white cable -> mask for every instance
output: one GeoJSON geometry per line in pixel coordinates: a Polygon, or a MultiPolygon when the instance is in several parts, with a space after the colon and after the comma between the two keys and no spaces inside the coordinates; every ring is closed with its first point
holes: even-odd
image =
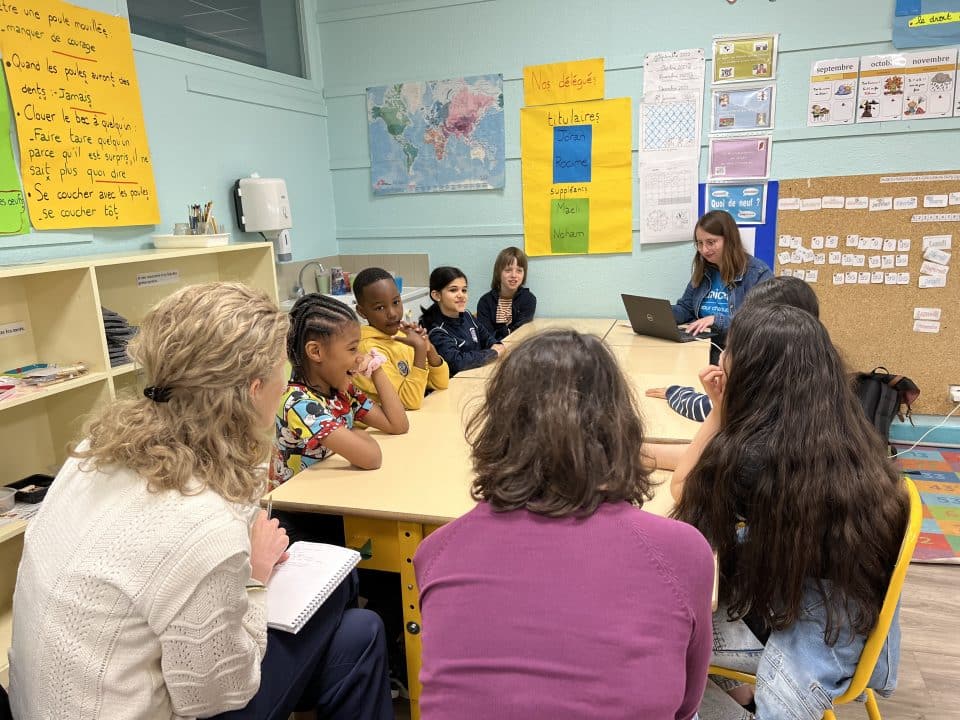
{"type": "Polygon", "coordinates": [[[941,422],[927,431],[910,447],[891,456],[891,459],[895,459],[901,455],[910,452],[916,448],[930,433],[946,424],[947,420],[960,408],[960,403],[957,403],[954,408],[945,416],[941,422]]]}
{"type": "Polygon", "coordinates": [[[693,339],[698,342],[708,342],[719,351],[723,353],[724,348],[715,343],[711,337],[699,337],[694,334],[693,339]]]}

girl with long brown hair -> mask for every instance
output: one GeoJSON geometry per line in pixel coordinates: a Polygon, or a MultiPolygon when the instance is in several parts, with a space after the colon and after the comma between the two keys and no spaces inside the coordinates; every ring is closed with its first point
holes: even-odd
{"type": "MultiPolygon", "coordinates": [[[[790,708],[795,718],[819,718],[848,684],[868,632],[875,625],[904,532],[908,502],[899,474],[886,455],[885,443],[864,416],[843,364],[824,326],[809,313],[791,306],[750,304],[733,319],[728,346],[719,364],[701,371],[701,378],[714,406],[674,473],[675,517],[698,527],[719,554],[722,607],[714,617],[715,662],[764,677],[756,692],[756,718],[783,718],[777,708],[790,708]]],[[[870,685],[885,694],[895,686],[900,627],[895,623],[870,685]]]]}
{"type": "MultiPolygon", "coordinates": [[[[696,335],[711,329],[714,334],[714,341],[722,348],[732,318],[752,288],[772,276],[770,269],[762,260],[748,254],[743,246],[738,227],[730,214],[720,209],[704,214],[696,224],[693,241],[696,249],[693,261],[691,278],[682,296],[672,308],[677,324],[688,323],[687,332],[696,335]]],[[[717,354],[711,349],[711,362],[716,362],[717,354]]]]}

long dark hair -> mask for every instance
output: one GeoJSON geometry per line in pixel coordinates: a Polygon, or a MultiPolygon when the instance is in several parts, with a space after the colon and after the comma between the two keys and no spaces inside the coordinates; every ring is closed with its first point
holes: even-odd
{"type": "Polygon", "coordinates": [[[783,305],[745,304],[732,320],[727,350],[729,367],[721,409],[721,426],[688,476],[673,516],[697,527],[717,549],[724,577],[720,584],[732,619],[754,611],[774,630],[787,628],[799,619],[805,581],[815,580],[826,602],[825,642],[833,645],[844,627],[866,635],[876,622],[905,528],[908,500],[899,476],[886,454],[885,442],[865,418],[842,362],[823,325],[806,311],[783,305]],[[747,532],[738,539],[737,523],[743,513],[747,532]]]}
{"type": "MultiPolygon", "coordinates": [[[[724,240],[719,269],[720,275],[725,285],[729,286],[746,271],[748,260],[748,255],[743,247],[738,227],[734,219],[728,212],[721,210],[715,210],[707,213],[698,220],[696,226],[713,235],[723,236],[724,240]]],[[[699,287],[705,276],[708,264],[697,249],[693,261],[691,284],[695,287],[699,287]]]]}
{"type": "MultiPolygon", "coordinates": [[[[450,266],[441,266],[434,269],[431,273],[429,280],[430,293],[436,292],[440,293],[445,287],[455,280],[462,278],[466,281],[466,275],[458,268],[450,266]]],[[[434,300],[427,308],[421,307],[422,314],[420,320],[422,326],[429,330],[443,321],[444,317],[438,302],[434,300]]]]}
{"type": "Polygon", "coordinates": [[[741,306],[741,310],[754,304],[779,304],[792,306],[806,311],[814,317],[819,319],[819,304],[817,296],[811,287],[803,280],[790,276],[777,276],[764,281],[753,287],[747,294],[741,306]]]}
{"type": "Polygon", "coordinates": [[[475,477],[471,493],[476,500],[486,500],[497,512],[524,508],[544,516],[590,515],[604,502],[630,501],[640,504],[652,497],[649,471],[641,460],[643,427],[633,394],[609,348],[598,338],[566,329],[541,333],[519,344],[501,363],[487,387],[484,402],[467,423],[467,437],[471,446],[475,477]]]}

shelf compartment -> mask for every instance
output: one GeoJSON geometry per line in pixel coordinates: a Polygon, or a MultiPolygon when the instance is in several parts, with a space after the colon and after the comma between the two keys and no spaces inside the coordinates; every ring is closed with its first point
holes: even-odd
{"type": "Polygon", "coordinates": [[[0,278],[0,337],[0,372],[41,362],[74,363],[83,361],[91,372],[104,372],[106,368],[106,351],[92,271],[87,267],[45,273],[0,278]]]}
{"type": "Polygon", "coordinates": [[[91,376],[87,376],[42,389],[42,395],[33,397],[12,407],[0,404],[0,455],[5,459],[0,469],[0,484],[7,484],[36,473],[54,474],[67,457],[67,444],[81,440],[83,418],[109,402],[111,396],[109,380],[104,372],[91,376]]]}

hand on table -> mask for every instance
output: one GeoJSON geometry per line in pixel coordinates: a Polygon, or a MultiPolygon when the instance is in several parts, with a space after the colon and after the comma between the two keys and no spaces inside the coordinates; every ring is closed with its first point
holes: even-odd
{"type": "Polygon", "coordinates": [[[699,318],[687,324],[685,331],[691,335],[697,335],[710,329],[714,323],[715,319],[715,316],[711,315],[701,318],[699,318]]]}

